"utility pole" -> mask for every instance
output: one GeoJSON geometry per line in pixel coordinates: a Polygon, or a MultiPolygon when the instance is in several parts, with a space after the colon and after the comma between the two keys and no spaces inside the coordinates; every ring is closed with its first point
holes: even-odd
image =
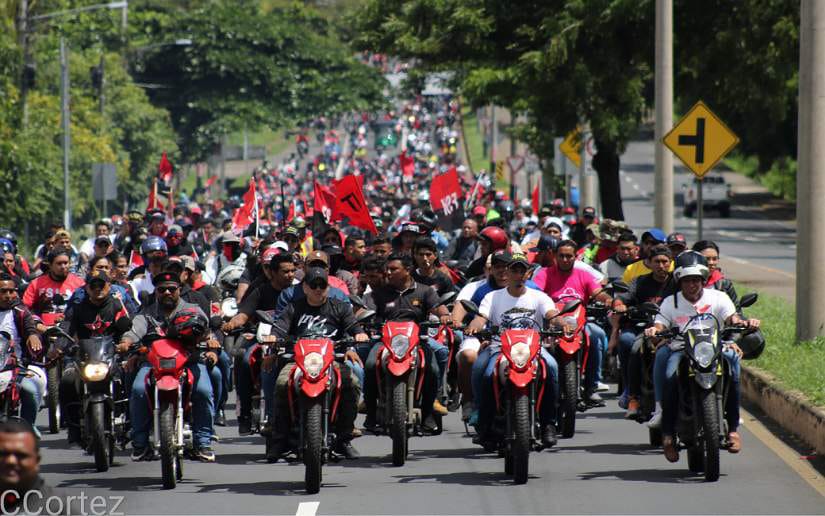
{"type": "Polygon", "coordinates": [[[654,136],[655,158],[655,195],[654,224],[668,234],[673,231],[674,208],[673,179],[673,156],[665,147],[662,140],[673,125],[673,0],[656,0],[655,9],[655,119],[654,136]]]}
{"type": "Polygon", "coordinates": [[[29,45],[28,0],[21,0],[20,5],[20,11],[18,25],[18,42],[23,50],[23,56],[24,64],[20,87],[20,99],[22,110],[21,125],[23,129],[27,129],[29,116],[28,109],[28,90],[33,86],[34,74],[34,66],[31,62],[31,55],[29,45]]]}
{"type": "MultiPolygon", "coordinates": [[[[509,157],[514,158],[517,154],[517,143],[514,135],[514,131],[516,124],[516,115],[511,109],[510,114],[510,131],[509,138],[510,142],[509,157]]],[[[517,189],[516,182],[516,171],[510,166],[510,199],[514,201],[516,198],[517,189]]],[[[529,187],[528,189],[528,195],[529,193],[529,187]]]]}
{"type": "Polygon", "coordinates": [[[69,176],[70,136],[69,83],[68,49],[64,39],[61,35],[60,42],[61,92],[61,108],[63,137],[62,141],[63,145],[64,201],[64,225],[67,230],[71,230],[71,224],[69,176]]]}
{"type": "Polygon", "coordinates": [[[802,0],[800,24],[799,101],[798,163],[797,184],[797,215],[796,306],[796,335],[798,340],[809,340],[825,334],[825,299],[821,295],[825,282],[825,266],[821,261],[821,252],[825,245],[825,228],[820,221],[825,214],[825,204],[821,201],[825,196],[825,172],[821,169],[825,160],[825,103],[821,102],[825,94],[825,3],[818,0],[802,0]]]}

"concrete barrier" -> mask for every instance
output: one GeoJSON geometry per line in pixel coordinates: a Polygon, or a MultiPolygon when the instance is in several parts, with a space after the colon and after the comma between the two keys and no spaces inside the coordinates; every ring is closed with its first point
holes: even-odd
{"type": "Polygon", "coordinates": [[[759,406],[766,415],[789,432],[797,436],[815,449],[818,454],[825,455],[825,410],[814,406],[799,394],[791,391],[786,391],[776,386],[771,376],[757,369],[743,366],[741,371],[740,382],[742,395],[749,401],[759,406]]]}

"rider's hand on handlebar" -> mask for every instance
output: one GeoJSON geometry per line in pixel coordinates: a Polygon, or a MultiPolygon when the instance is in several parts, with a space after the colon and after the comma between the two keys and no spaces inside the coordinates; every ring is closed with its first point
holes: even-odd
{"type": "Polygon", "coordinates": [[[229,332],[235,329],[236,329],[236,327],[232,322],[231,320],[222,324],[221,329],[224,332],[229,332]]]}
{"type": "Polygon", "coordinates": [[[658,332],[658,329],[654,326],[647,328],[644,331],[645,336],[651,338],[656,336],[658,332]]]}
{"type": "Polygon", "coordinates": [[[128,341],[124,340],[122,341],[116,345],[115,350],[118,353],[124,353],[128,352],[132,344],[128,341]]]}
{"type": "Polygon", "coordinates": [[[276,359],[276,355],[266,355],[263,360],[261,365],[261,369],[265,372],[269,373],[273,371],[274,363],[276,359]]]}
{"type": "Polygon", "coordinates": [[[218,340],[214,339],[210,339],[207,341],[207,345],[209,349],[218,349],[222,347],[221,344],[218,340]]]}
{"type": "Polygon", "coordinates": [[[27,339],[27,345],[30,350],[33,354],[37,354],[41,352],[43,348],[42,344],[39,338],[35,335],[30,335],[27,339]]]}
{"type": "Polygon", "coordinates": [[[441,324],[444,325],[449,326],[447,327],[452,326],[452,318],[450,314],[444,314],[446,315],[441,315],[439,318],[441,324]]]}
{"type": "Polygon", "coordinates": [[[205,354],[205,358],[209,364],[214,365],[217,363],[218,359],[217,355],[214,351],[210,351],[205,354]]]}
{"type": "Polygon", "coordinates": [[[759,328],[761,323],[762,322],[758,319],[748,319],[744,321],[744,323],[749,328],[754,330],[759,328]]]}
{"type": "Polygon", "coordinates": [[[612,310],[617,313],[624,313],[628,310],[624,303],[618,300],[614,300],[613,307],[612,305],[612,310]]]}
{"type": "Polygon", "coordinates": [[[739,358],[741,359],[744,353],[743,352],[739,346],[735,343],[732,342],[728,344],[728,348],[734,351],[739,358]]]}
{"type": "Polygon", "coordinates": [[[363,364],[360,358],[357,353],[353,350],[348,350],[345,354],[345,360],[359,365],[363,367],[363,364]]]}

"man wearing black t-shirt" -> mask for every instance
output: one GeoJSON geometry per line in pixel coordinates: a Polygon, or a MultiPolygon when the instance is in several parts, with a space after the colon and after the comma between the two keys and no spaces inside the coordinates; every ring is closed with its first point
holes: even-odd
{"type": "Polygon", "coordinates": [[[454,290],[454,285],[449,276],[437,268],[438,260],[437,248],[435,243],[432,239],[425,237],[418,238],[413,246],[413,257],[417,267],[412,275],[415,282],[432,287],[441,295],[454,290]]]}
{"type": "MultiPolygon", "coordinates": [[[[270,270],[269,281],[260,285],[246,294],[238,308],[238,314],[222,326],[223,332],[230,332],[251,322],[255,323],[254,315],[257,310],[270,311],[275,309],[277,300],[281,292],[292,284],[296,270],[291,253],[283,253],[272,257],[270,264],[270,270]]],[[[244,359],[238,365],[237,378],[238,382],[237,389],[240,408],[238,419],[239,435],[247,435],[251,433],[251,414],[252,380],[250,364],[250,358],[253,341],[249,340],[242,344],[245,348],[244,359]]]]}

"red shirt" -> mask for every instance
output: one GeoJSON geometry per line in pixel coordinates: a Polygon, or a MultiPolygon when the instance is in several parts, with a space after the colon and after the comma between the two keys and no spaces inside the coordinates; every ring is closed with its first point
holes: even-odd
{"type": "Polygon", "coordinates": [[[83,279],[73,273],[69,273],[67,277],[61,282],[54,281],[49,274],[45,274],[35,279],[27,288],[23,296],[23,303],[32,310],[33,313],[40,315],[44,310],[62,312],[65,304],[52,308],[51,301],[55,294],[61,294],[67,302],[76,289],[83,287],[85,283],[83,279]]]}

